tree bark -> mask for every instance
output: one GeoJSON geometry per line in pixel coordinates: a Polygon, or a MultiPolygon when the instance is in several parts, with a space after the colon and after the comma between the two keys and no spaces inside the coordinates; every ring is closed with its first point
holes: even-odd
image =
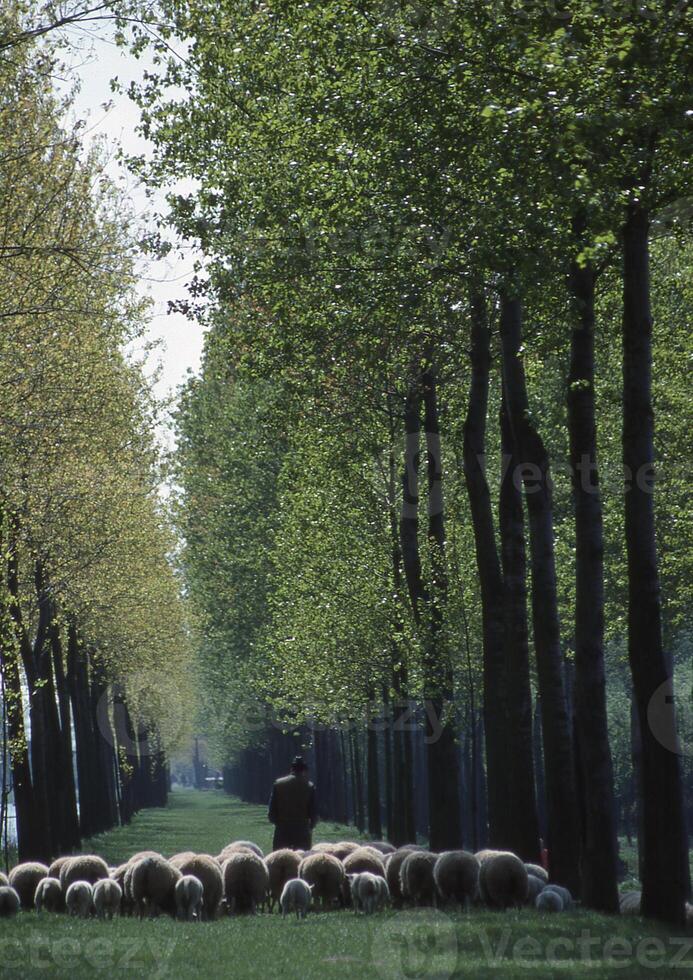
{"type": "Polygon", "coordinates": [[[369,836],[373,839],[382,839],[382,826],[380,796],[380,777],[378,755],[378,744],[377,733],[372,724],[368,724],[366,734],[367,768],[367,795],[368,829],[369,836]]]}
{"type": "Polygon", "coordinates": [[[61,848],[64,854],[80,849],[81,843],[72,750],[72,720],[69,693],[65,671],[63,648],[59,625],[56,620],[56,610],[51,627],[51,647],[53,658],[53,669],[60,716],[61,781],[63,786],[65,814],[64,819],[64,838],[61,848]]]}
{"type": "Polygon", "coordinates": [[[485,298],[481,293],[471,297],[471,378],[468,407],[464,428],[464,470],[473,528],[482,610],[484,720],[485,736],[489,832],[492,846],[500,846],[505,836],[503,828],[508,814],[506,718],[502,698],[504,663],[503,583],[495,536],[491,498],[485,472],[486,430],[491,352],[485,298]]]}
{"type": "Polygon", "coordinates": [[[566,886],[575,894],[580,894],[579,859],[579,836],[571,734],[566,704],[560,641],[554,545],[553,511],[548,456],[543,443],[531,419],[521,353],[522,333],[522,311],[519,299],[503,294],[501,298],[501,332],[504,390],[515,452],[521,464],[529,520],[532,579],[532,612],[538,681],[541,694],[548,821],[548,842],[551,873],[553,880],[566,886]]]}
{"type": "MultiPolygon", "coordinates": [[[[575,260],[571,270],[571,287],[574,309],[568,391],[568,421],[576,535],[576,581],[574,701],[577,762],[583,814],[581,867],[583,905],[603,911],[618,911],[617,863],[618,852],[613,785],[613,770],[608,731],[604,653],[604,590],[602,509],[598,478],[594,378],[594,271],[588,263],[581,267],[575,260]]],[[[580,236],[584,229],[583,223],[577,220],[574,231],[580,236]]]]}
{"type": "Polygon", "coordinates": [[[623,233],[623,458],[626,481],[625,510],[625,534],[628,563],[628,649],[642,742],[641,768],[643,828],[642,914],[680,925],[684,920],[687,883],[688,845],[684,820],[680,753],[676,729],[671,662],[663,647],[660,591],[655,534],[654,501],[651,480],[654,457],[654,423],[652,401],[652,321],[650,305],[648,214],[640,204],[631,204],[628,211],[623,233]]]}
{"type": "Polygon", "coordinates": [[[500,836],[491,837],[491,846],[513,851],[528,861],[536,861],[540,858],[539,829],[534,774],[532,735],[532,713],[527,612],[526,559],[522,497],[516,478],[518,459],[514,452],[512,434],[504,398],[500,414],[502,470],[499,504],[499,521],[503,577],[504,636],[503,649],[503,667],[499,678],[500,698],[502,706],[501,737],[505,744],[505,810],[498,829],[500,836]]]}

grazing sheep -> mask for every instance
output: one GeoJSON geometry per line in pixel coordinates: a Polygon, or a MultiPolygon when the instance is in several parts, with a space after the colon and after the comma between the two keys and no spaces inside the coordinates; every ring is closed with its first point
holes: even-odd
{"type": "Polygon", "coordinates": [[[535,901],[535,906],[537,910],[551,913],[563,911],[564,907],[563,901],[561,895],[557,892],[549,888],[544,888],[537,897],[535,901]]]}
{"type": "Polygon", "coordinates": [[[467,908],[474,898],[478,887],[479,869],[479,861],[474,855],[463,850],[454,850],[441,853],[437,858],[434,868],[434,879],[439,897],[443,903],[454,903],[459,904],[467,908]]]}
{"type": "Polygon", "coordinates": [[[483,849],[475,853],[475,855],[480,863],[481,864],[489,858],[496,856],[502,853],[507,853],[498,850],[490,849],[483,849]]]}
{"type": "Polygon", "coordinates": [[[91,882],[77,880],[73,882],[68,886],[65,897],[67,911],[69,915],[83,918],[87,918],[91,912],[93,900],[93,891],[91,882]]]}
{"type": "Polygon", "coordinates": [[[74,881],[85,881],[93,885],[97,880],[109,878],[108,866],[102,858],[96,855],[79,855],[69,858],[60,869],[60,880],[62,889],[65,894],[70,886],[74,881]]]}
{"type": "Polygon", "coordinates": [[[346,874],[356,874],[364,872],[368,872],[385,878],[385,868],[382,857],[378,852],[371,848],[365,847],[361,847],[354,851],[345,858],[343,862],[344,869],[346,874]]]}
{"type": "Polygon", "coordinates": [[[142,851],[131,856],[125,864],[116,869],[116,876],[113,877],[120,884],[123,891],[123,912],[127,914],[133,914],[135,910],[135,904],[132,889],[132,878],[135,867],[139,861],[149,857],[162,860],[165,860],[159,852],[151,851],[142,851]]]}
{"type": "Polygon", "coordinates": [[[110,879],[101,879],[96,882],[93,887],[93,903],[97,916],[101,919],[106,918],[110,919],[120,914],[122,899],[123,895],[121,886],[114,880],[110,879]]]}
{"type": "Polygon", "coordinates": [[[528,888],[527,905],[534,906],[537,897],[545,886],[544,882],[540,879],[532,874],[528,874],[528,888]]]}
{"type": "Polygon", "coordinates": [[[9,918],[15,916],[19,912],[21,903],[20,897],[17,891],[9,885],[2,885],[0,888],[0,918],[9,918]]]}
{"type": "Polygon", "coordinates": [[[356,914],[361,910],[365,914],[372,914],[383,904],[384,892],[381,883],[387,888],[385,879],[370,872],[362,872],[354,874],[347,875],[350,887],[352,904],[356,914]]]}
{"type": "Polygon", "coordinates": [[[391,903],[389,887],[385,878],[378,877],[377,880],[379,890],[379,894],[376,903],[376,909],[381,910],[391,903]]]}
{"type": "Polygon", "coordinates": [[[137,861],[132,869],[130,881],[130,889],[136,913],[141,919],[147,909],[151,917],[162,912],[175,915],[175,884],[182,876],[180,871],[172,866],[162,856],[148,856],[137,861]]]}
{"type": "Polygon", "coordinates": [[[183,876],[176,882],[175,889],[176,913],[179,920],[196,921],[200,920],[202,912],[204,888],[202,882],[193,875],[188,874],[183,876]]]}
{"type": "Polygon", "coordinates": [[[492,908],[505,909],[509,907],[519,907],[525,903],[528,895],[528,875],[523,863],[517,856],[510,852],[500,852],[484,858],[481,863],[479,878],[479,889],[481,897],[485,904],[492,908]]]}
{"type": "Polygon", "coordinates": [[[619,903],[620,913],[623,915],[640,915],[641,903],[641,891],[629,891],[624,893],[620,896],[619,903]]]}
{"type": "Polygon", "coordinates": [[[569,890],[562,886],[554,884],[545,885],[545,889],[549,889],[554,891],[559,894],[563,902],[563,905],[566,910],[572,907],[574,903],[572,896],[569,890]]]}
{"type": "Polygon", "coordinates": [[[371,848],[379,852],[384,858],[386,855],[394,853],[396,849],[393,845],[385,841],[372,841],[367,845],[371,848]]]}
{"type": "Polygon", "coordinates": [[[405,857],[400,870],[400,888],[404,899],[412,902],[415,906],[426,905],[437,905],[437,896],[434,875],[434,870],[438,855],[425,851],[412,851],[405,857]]]}
{"type": "Polygon", "coordinates": [[[203,902],[202,909],[203,917],[207,920],[214,920],[217,916],[224,890],[223,874],[219,865],[214,858],[206,854],[193,854],[186,862],[177,864],[178,870],[185,876],[194,876],[200,881],[203,887],[203,902]]]}
{"type": "Polygon", "coordinates": [[[312,899],[312,895],[314,886],[299,878],[293,878],[286,881],[282,889],[279,901],[281,909],[282,917],[284,917],[291,912],[295,911],[297,919],[306,918],[312,899]]]}
{"type": "Polygon", "coordinates": [[[276,902],[279,902],[286,882],[293,879],[298,879],[301,860],[297,853],[289,849],[280,849],[269,854],[265,860],[269,875],[269,907],[271,912],[276,902]]]}
{"type": "Polygon", "coordinates": [[[386,881],[388,885],[390,894],[394,905],[398,906],[402,904],[403,897],[401,889],[400,876],[401,865],[409,854],[414,852],[408,848],[400,848],[392,855],[390,855],[386,865],[386,881]]]}
{"type": "Polygon", "coordinates": [[[257,906],[265,903],[269,882],[269,875],[264,860],[251,851],[237,851],[230,855],[223,865],[224,891],[228,907],[231,914],[246,912],[255,914],[257,906]]]}
{"type": "Polygon", "coordinates": [[[238,841],[234,841],[224,847],[221,853],[226,855],[227,858],[233,851],[243,850],[248,850],[256,854],[259,858],[264,859],[264,853],[258,845],[250,841],[240,840],[238,841]]]}
{"type": "Polygon", "coordinates": [[[114,869],[109,877],[120,886],[122,894],[121,903],[121,915],[131,915],[133,911],[134,905],[131,895],[125,884],[125,880],[126,874],[130,866],[129,862],[125,862],[114,869]]]}
{"type": "Polygon", "coordinates": [[[72,855],[57,857],[50,865],[48,871],[48,877],[60,879],[60,872],[62,867],[71,859],[72,855]]]}
{"type": "Polygon", "coordinates": [[[34,906],[37,912],[45,911],[55,913],[64,911],[65,907],[65,898],[58,878],[50,877],[46,877],[41,880],[37,886],[34,898],[34,906]]]}
{"type": "Polygon", "coordinates": [[[174,855],[167,860],[175,867],[180,867],[181,864],[185,864],[190,859],[195,856],[195,852],[191,851],[184,851],[186,852],[181,852],[174,855]]]}
{"type": "Polygon", "coordinates": [[[311,847],[311,853],[328,853],[342,860],[338,851],[342,852],[338,844],[333,842],[318,842],[311,847]]]}
{"type": "Polygon", "coordinates": [[[537,878],[545,884],[548,884],[549,880],[548,872],[542,866],[532,863],[525,862],[525,868],[529,876],[530,874],[537,878]]]}
{"type": "Polygon", "coordinates": [[[323,907],[327,907],[336,900],[343,900],[342,889],[346,879],[343,864],[333,855],[323,853],[311,855],[304,858],[299,867],[299,876],[309,884],[314,886],[313,894],[315,899],[322,901],[323,907]]]}
{"type": "Polygon", "coordinates": [[[44,864],[37,862],[25,862],[14,867],[9,873],[8,884],[16,891],[19,896],[22,909],[31,910],[34,906],[34,898],[38,884],[44,878],[48,876],[48,867],[44,864]]]}
{"type": "Polygon", "coordinates": [[[334,856],[338,858],[340,861],[344,861],[347,856],[359,849],[361,845],[354,842],[343,841],[336,844],[334,850],[334,856]]]}
{"type": "Polygon", "coordinates": [[[8,887],[9,885],[9,881],[6,875],[2,872],[0,872],[0,887],[8,887]]]}

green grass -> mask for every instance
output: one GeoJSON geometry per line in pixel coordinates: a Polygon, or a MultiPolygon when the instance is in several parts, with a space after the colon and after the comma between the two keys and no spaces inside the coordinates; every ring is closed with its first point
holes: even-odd
{"type": "MultiPolygon", "coordinates": [[[[346,910],[311,914],[305,923],[260,913],[257,917],[228,918],[212,923],[178,923],[166,918],[149,921],[123,919],[105,923],[23,913],[14,921],[0,921],[0,977],[4,980],[45,977],[78,980],[97,976],[147,978],[169,977],[230,978],[256,980],[450,980],[454,978],[613,978],[685,976],[693,969],[693,942],[660,926],[631,917],[621,920],[585,912],[543,918],[533,911],[498,913],[476,910],[468,914],[421,910],[383,913],[366,919],[346,910]],[[680,967],[673,960],[686,954],[680,967]]],[[[248,806],[213,790],[205,793],[181,790],[172,794],[169,808],[141,812],[129,827],[117,829],[85,843],[85,850],[94,850],[114,864],[139,849],[154,848],[167,854],[186,849],[215,853],[231,839],[249,838],[268,850],[272,833],[264,808],[248,806]]],[[[353,838],[353,828],[321,824],[314,839],[353,838]]]]}

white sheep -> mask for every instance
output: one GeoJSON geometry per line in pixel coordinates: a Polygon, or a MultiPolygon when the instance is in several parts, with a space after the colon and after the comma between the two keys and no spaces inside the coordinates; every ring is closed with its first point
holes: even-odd
{"type": "Polygon", "coordinates": [[[0,887],[0,918],[7,918],[14,917],[19,911],[21,902],[18,892],[12,887],[8,885],[4,885],[0,887]]]}
{"type": "Polygon", "coordinates": [[[176,882],[175,889],[176,913],[179,920],[200,921],[202,910],[204,889],[201,881],[193,875],[188,874],[183,876],[176,882]]]}
{"type": "Polygon", "coordinates": [[[560,894],[556,891],[547,887],[540,892],[535,901],[535,906],[539,911],[548,912],[561,912],[564,908],[563,900],[560,894]]]}
{"type": "Polygon", "coordinates": [[[528,888],[527,905],[534,906],[537,897],[541,892],[545,886],[545,884],[542,880],[530,873],[528,876],[528,888]]]}
{"type": "Polygon", "coordinates": [[[41,880],[37,885],[34,898],[34,905],[37,912],[47,911],[50,912],[60,912],[64,910],[65,906],[65,901],[59,879],[52,877],[48,877],[41,880]]]}
{"type": "Polygon", "coordinates": [[[382,877],[367,871],[348,875],[352,903],[355,913],[361,911],[368,915],[373,913],[383,902],[383,891],[381,881],[387,889],[387,884],[382,877]]]}
{"type": "Polygon", "coordinates": [[[282,918],[293,911],[296,913],[297,919],[306,918],[307,912],[310,906],[312,899],[312,894],[314,886],[299,878],[295,878],[287,880],[281,892],[280,903],[282,918]]]}
{"type": "Polygon", "coordinates": [[[137,914],[140,918],[144,916],[146,909],[151,916],[156,916],[162,912],[173,915],[175,911],[175,885],[182,876],[180,871],[159,855],[150,855],[139,860],[133,865],[129,881],[127,871],[125,876],[126,892],[129,890],[137,914]]]}
{"type": "Polygon", "coordinates": [[[223,865],[224,887],[226,902],[231,914],[243,912],[255,913],[257,907],[265,903],[269,885],[269,875],[264,860],[250,850],[233,852],[223,865]]]}
{"type": "Polygon", "coordinates": [[[97,916],[101,919],[106,918],[110,919],[120,914],[121,904],[123,895],[121,887],[116,880],[108,879],[99,879],[93,887],[93,903],[97,916]]]}
{"type": "Polygon", "coordinates": [[[91,912],[93,901],[93,889],[91,884],[86,881],[76,881],[71,883],[67,889],[65,898],[67,910],[69,915],[83,918],[87,918],[91,912]]]}

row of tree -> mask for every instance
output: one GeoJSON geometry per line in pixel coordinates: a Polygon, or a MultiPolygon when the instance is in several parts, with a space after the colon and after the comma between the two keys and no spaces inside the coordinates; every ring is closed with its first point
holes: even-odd
{"type": "MultiPolygon", "coordinates": [[[[692,551],[685,526],[685,480],[675,465],[685,441],[685,372],[691,260],[685,199],[691,143],[688,97],[690,10],[672,2],[540,5],[440,1],[430,10],[414,3],[162,1],[155,28],[134,41],[151,44],[161,69],[133,90],[156,155],[132,164],[154,186],[194,177],[194,191],[170,195],[169,222],[207,255],[206,273],[192,284],[190,312],[206,292],[210,332],[203,372],[184,392],[179,417],[180,522],[186,580],[200,614],[207,729],[226,759],[263,742],[267,732],[242,707],[250,695],[290,727],[313,717],[330,724],[417,703],[425,730],[429,841],[437,849],[462,845],[459,732],[483,762],[490,843],[537,859],[544,797],[551,873],[595,909],[617,910],[617,805],[607,699],[620,692],[625,634],[632,689],[632,736],[644,913],[681,923],[690,882],[681,757],[674,706],[673,653],[690,656],[684,605],[692,551]],[[533,749],[533,715],[541,723],[541,766],[533,749]]],[[[411,838],[413,744],[393,722],[387,749],[393,841],[411,838]]]]}
{"type": "Polygon", "coordinates": [[[27,38],[19,5],[4,4],[0,24],[3,52],[0,74],[0,677],[2,689],[2,787],[0,821],[6,841],[10,800],[14,803],[19,859],[47,859],[79,848],[81,839],[128,819],[137,808],[165,802],[167,790],[166,750],[184,738],[189,728],[189,637],[178,581],[170,563],[176,542],[159,498],[160,471],[153,431],[159,414],[139,365],[123,353],[142,333],[147,307],[137,295],[134,238],[121,200],[106,178],[100,150],[86,151],[81,142],[81,124],[66,125],[69,102],[56,96],[51,80],[59,68],[55,46],[27,38]]]}

